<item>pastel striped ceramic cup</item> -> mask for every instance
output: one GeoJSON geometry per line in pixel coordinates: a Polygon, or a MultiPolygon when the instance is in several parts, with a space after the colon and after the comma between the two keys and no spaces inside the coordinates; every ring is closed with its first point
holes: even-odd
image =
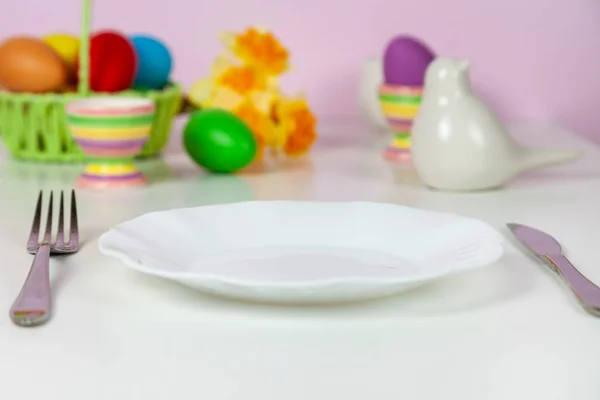
{"type": "Polygon", "coordinates": [[[150,134],[155,114],[155,103],[149,99],[133,97],[107,97],[99,96],[73,101],[66,105],[67,120],[72,134],[79,145],[88,158],[88,162],[83,173],[79,177],[77,182],[78,186],[86,188],[102,189],[142,185],[146,184],[146,179],[136,168],[133,161],[135,156],[141,151],[150,134]]]}
{"type": "Polygon", "coordinates": [[[407,86],[393,85],[384,83],[380,85],[378,93],[380,106],[390,128],[392,129],[394,136],[391,142],[385,150],[384,155],[388,160],[410,160],[411,129],[413,120],[416,115],[421,102],[422,92],[422,86],[407,86]]]}

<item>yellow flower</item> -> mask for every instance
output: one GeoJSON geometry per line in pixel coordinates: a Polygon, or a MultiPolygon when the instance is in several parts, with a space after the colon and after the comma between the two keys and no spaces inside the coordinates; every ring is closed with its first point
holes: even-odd
{"type": "Polygon", "coordinates": [[[214,86],[212,90],[211,98],[209,100],[206,107],[221,108],[229,111],[237,107],[244,101],[244,97],[241,96],[236,92],[226,87],[218,86],[214,86]]]}
{"type": "Polygon", "coordinates": [[[251,27],[242,33],[237,35],[226,34],[222,36],[223,41],[233,54],[245,64],[262,71],[268,75],[280,75],[288,70],[288,66],[289,53],[273,35],[268,31],[251,27]]]}
{"type": "Polygon", "coordinates": [[[270,93],[277,89],[277,80],[273,77],[268,77],[256,69],[243,65],[236,64],[228,55],[221,55],[216,59],[211,68],[211,73],[209,77],[201,79],[194,83],[190,89],[188,97],[191,103],[197,107],[217,107],[230,109],[236,106],[246,97],[250,97],[258,104],[262,104],[261,109],[265,108],[265,104],[273,97],[270,93]]]}
{"type": "Polygon", "coordinates": [[[221,54],[212,65],[209,77],[198,81],[191,87],[188,98],[194,105],[207,108],[220,108],[230,111],[246,123],[257,139],[260,158],[265,148],[269,148],[274,156],[288,155],[297,156],[307,152],[317,138],[316,127],[316,118],[303,98],[288,98],[281,93],[278,82],[278,76],[289,69],[288,52],[268,30],[251,27],[240,34],[226,33],[221,37],[228,51],[221,54]]]}
{"type": "Polygon", "coordinates": [[[317,122],[316,118],[310,109],[306,101],[302,98],[293,99],[281,98],[274,108],[272,117],[278,124],[278,128],[282,133],[283,138],[284,136],[283,150],[287,155],[298,156],[307,152],[317,138],[316,127],[317,122]]]}
{"type": "Polygon", "coordinates": [[[232,110],[233,114],[240,118],[248,126],[255,136],[257,141],[259,152],[259,157],[261,157],[264,146],[268,144],[269,138],[274,130],[274,124],[267,114],[262,113],[251,100],[246,99],[240,103],[237,107],[232,110]]]}
{"type": "Polygon", "coordinates": [[[192,105],[198,108],[207,107],[207,103],[212,96],[213,84],[212,80],[208,78],[197,80],[191,87],[188,92],[188,99],[192,105]]]}
{"type": "Polygon", "coordinates": [[[216,79],[216,85],[229,88],[241,95],[244,96],[253,92],[266,90],[267,86],[266,78],[255,69],[247,66],[230,66],[221,73],[216,79]]]}
{"type": "Polygon", "coordinates": [[[274,103],[277,99],[279,95],[277,91],[273,90],[266,90],[268,91],[255,92],[246,97],[247,99],[252,102],[257,109],[262,113],[266,115],[271,115],[272,108],[274,103]]]}
{"type": "Polygon", "coordinates": [[[213,78],[215,78],[220,75],[226,70],[230,67],[238,64],[236,60],[232,57],[230,53],[224,52],[217,56],[211,67],[210,73],[213,78]]]}

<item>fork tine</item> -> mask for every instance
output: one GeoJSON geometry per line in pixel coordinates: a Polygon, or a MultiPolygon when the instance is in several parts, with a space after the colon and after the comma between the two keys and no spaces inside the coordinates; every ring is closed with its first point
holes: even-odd
{"type": "Polygon", "coordinates": [[[70,229],[69,246],[77,248],[79,244],[78,229],[77,209],[76,200],[75,190],[72,190],[71,195],[70,229]]]}
{"type": "Polygon", "coordinates": [[[38,246],[40,228],[42,203],[43,192],[40,189],[37,202],[34,216],[31,229],[29,238],[27,244],[28,249],[35,248],[38,246]]]}
{"type": "Polygon", "coordinates": [[[53,205],[53,191],[50,192],[50,197],[48,209],[45,231],[43,242],[48,243],[52,242],[51,241],[52,227],[53,205]]]}
{"type": "Polygon", "coordinates": [[[59,247],[63,247],[64,245],[64,191],[61,190],[60,198],[59,213],[58,226],[58,230],[56,239],[55,246],[59,247]]]}

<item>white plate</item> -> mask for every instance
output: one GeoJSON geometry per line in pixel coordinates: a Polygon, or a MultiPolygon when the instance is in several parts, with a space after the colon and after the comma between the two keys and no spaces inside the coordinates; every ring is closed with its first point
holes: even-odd
{"type": "Polygon", "coordinates": [[[274,302],[318,303],[363,300],[395,294],[450,274],[487,265],[499,259],[503,252],[501,235],[485,223],[453,214],[438,213],[385,203],[344,202],[257,201],[172,210],[147,214],[116,226],[100,237],[99,246],[102,253],[120,259],[126,266],[141,272],[169,279],[202,291],[239,299],[274,302]]]}

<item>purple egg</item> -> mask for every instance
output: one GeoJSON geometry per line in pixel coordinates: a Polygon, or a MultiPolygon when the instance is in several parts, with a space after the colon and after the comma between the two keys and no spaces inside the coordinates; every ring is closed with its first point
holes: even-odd
{"type": "Polygon", "coordinates": [[[436,57],[432,50],[418,39],[410,36],[401,35],[393,38],[388,44],[385,51],[383,59],[384,78],[386,83],[395,85],[412,86],[422,86],[424,83],[425,73],[429,63],[436,57]]]}

